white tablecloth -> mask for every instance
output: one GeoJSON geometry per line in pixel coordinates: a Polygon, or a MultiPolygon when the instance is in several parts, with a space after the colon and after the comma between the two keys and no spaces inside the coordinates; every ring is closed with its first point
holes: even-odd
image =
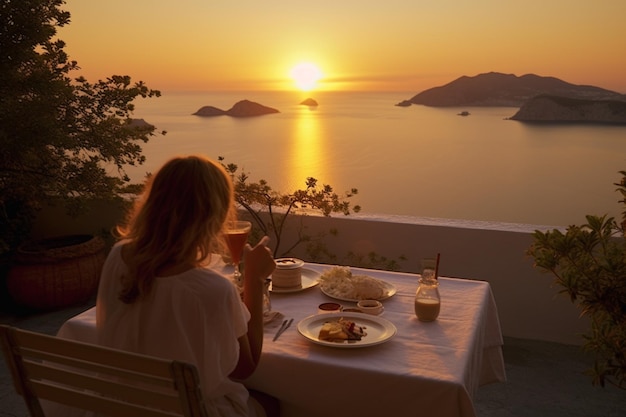
{"type": "MultiPolygon", "coordinates": [[[[363,416],[475,416],[472,398],[481,384],[506,380],[501,347],[503,343],[495,303],[488,282],[440,277],[441,311],[436,322],[424,323],[417,320],[414,313],[414,298],[417,282],[417,275],[352,268],[354,272],[385,280],[397,288],[397,294],[383,302],[385,310],[381,317],[391,321],[398,329],[396,336],[382,344],[363,348],[347,349],[315,345],[297,332],[297,322],[315,313],[320,303],[332,300],[315,287],[299,292],[284,294],[272,293],[272,307],[286,318],[294,318],[294,323],[276,342],[272,341],[278,322],[267,325],[261,362],[255,373],[246,381],[246,385],[280,398],[283,406],[283,416],[321,416],[356,415],[363,416]]],[[[91,309],[67,321],[59,331],[58,336],[95,343],[95,309],[91,309]]],[[[305,269],[323,271],[328,265],[306,264],[305,269]]],[[[346,307],[352,307],[354,303],[339,301],[346,307]]]]}

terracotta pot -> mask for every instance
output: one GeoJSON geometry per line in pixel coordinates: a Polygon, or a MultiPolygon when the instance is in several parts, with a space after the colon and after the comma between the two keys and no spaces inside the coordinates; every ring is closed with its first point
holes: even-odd
{"type": "Polygon", "coordinates": [[[101,271],[105,258],[105,244],[101,238],[90,235],[67,235],[33,242],[20,246],[17,253],[16,262],[10,270],[7,279],[7,288],[10,295],[17,304],[39,310],[48,310],[71,306],[88,301],[95,293],[97,289],[101,271]]]}

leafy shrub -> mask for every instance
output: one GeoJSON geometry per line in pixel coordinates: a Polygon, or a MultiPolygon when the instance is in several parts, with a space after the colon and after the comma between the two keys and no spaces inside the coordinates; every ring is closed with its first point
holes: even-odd
{"type": "MultiPolygon", "coordinates": [[[[611,217],[586,216],[587,223],[581,226],[569,226],[564,234],[557,229],[547,232],[535,231],[533,237],[534,241],[528,252],[534,259],[537,267],[554,275],[556,283],[562,287],[560,292],[568,295],[571,301],[581,309],[581,314],[591,318],[591,331],[584,336],[586,349],[595,353],[596,357],[593,368],[589,371],[594,385],[604,386],[608,383],[626,390],[626,241],[625,236],[626,210],[623,214],[623,220],[620,225],[611,217]]],[[[626,198],[626,171],[621,171],[622,181],[617,184],[619,192],[626,198]]],[[[626,199],[619,202],[626,204],[626,199]]]]}

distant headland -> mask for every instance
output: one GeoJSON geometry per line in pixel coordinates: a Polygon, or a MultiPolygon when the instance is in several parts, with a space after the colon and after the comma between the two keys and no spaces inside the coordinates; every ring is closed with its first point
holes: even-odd
{"type": "Polygon", "coordinates": [[[523,121],[565,122],[626,123],[626,95],[594,86],[582,85],[575,85],[553,77],[547,77],[530,74],[519,76],[494,72],[490,72],[472,77],[463,76],[445,85],[425,90],[409,99],[395,105],[405,107],[415,104],[436,107],[522,107],[511,119],[523,121]]]}
{"type": "Polygon", "coordinates": [[[541,95],[529,99],[518,111],[511,119],[520,121],[531,122],[575,122],[626,124],[626,101],[612,100],[591,100],[570,98],[547,95],[541,95]]]}

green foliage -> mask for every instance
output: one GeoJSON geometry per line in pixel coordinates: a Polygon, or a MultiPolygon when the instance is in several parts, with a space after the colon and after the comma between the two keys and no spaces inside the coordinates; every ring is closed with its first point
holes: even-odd
{"type": "Polygon", "coordinates": [[[314,213],[319,213],[325,216],[329,216],[333,213],[341,213],[345,215],[360,211],[360,206],[351,207],[349,199],[359,192],[356,188],[342,195],[335,193],[330,185],[318,186],[316,179],[311,177],[307,178],[305,188],[286,194],[275,191],[263,178],[257,182],[250,181],[249,173],[239,172],[238,166],[234,164],[225,164],[222,156],[219,160],[232,177],[235,189],[235,197],[238,204],[245,209],[259,229],[260,234],[271,236],[275,257],[286,256],[298,245],[305,242],[309,243],[318,241],[323,238],[324,232],[314,236],[307,234],[303,221],[303,216],[300,220],[297,239],[292,242],[283,242],[283,232],[286,227],[289,214],[296,213],[303,215],[314,213]]]}
{"type": "MultiPolygon", "coordinates": [[[[402,266],[401,263],[407,260],[406,255],[401,255],[394,259],[372,252],[365,254],[350,251],[340,256],[333,252],[329,251],[325,241],[312,239],[307,242],[306,252],[308,256],[308,260],[312,262],[342,265],[349,265],[355,267],[393,271],[401,270],[402,266]]],[[[338,237],[339,231],[333,228],[328,233],[320,236],[325,238],[329,237],[338,237]]]]}
{"type": "MultiPolygon", "coordinates": [[[[585,335],[585,348],[596,353],[595,365],[590,371],[593,384],[604,386],[607,382],[626,390],[626,240],[624,236],[624,228],[611,217],[586,216],[587,223],[581,226],[569,226],[565,233],[555,229],[547,232],[536,231],[533,235],[534,242],[527,253],[534,257],[536,267],[553,274],[558,285],[562,287],[560,292],[568,295],[571,301],[581,309],[581,314],[591,318],[591,332],[585,335]]],[[[622,195],[626,195],[626,171],[620,171],[624,178],[621,183],[617,184],[622,195]]],[[[626,211],[623,220],[626,222],[626,211]]]]}
{"type": "MultiPolygon", "coordinates": [[[[332,264],[340,264],[341,262],[339,258],[336,253],[329,251],[326,242],[321,239],[312,240],[307,242],[306,251],[308,258],[307,260],[312,262],[332,264]]],[[[337,229],[331,229],[330,233],[325,236],[329,235],[335,237],[339,234],[337,229]]]]}
{"type": "Polygon", "coordinates": [[[64,0],[21,0],[17,1],[3,1],[0,5],[0,123],[0,141],[3,151],[0,155],[0,253],[12,250],[26,237],[36,211],[51,201],[61,200],[70,213],[75,214],[84,209],[84,202],[91,197],[115,198],[129,190],[130,180],[124,170],[125,165],[143,164],[142,144],[155,134],[155,127],[131,120],[134,99],[161,96],[159,91],[149,89],[143,82],[132,83],[130,77],[115,75],[92,84],[81,77],[72,80],[69,74],[79,68],[76,62],[70,60],[64,51],[65,43],[56,37],[57,29],[71,22],[69,12],[61,10],[64,0]]]}
{"type": "MultiPolygon", "coordinates": [[[[615,183],[614,185],[618,186],[617,191],[622,195],[623,199],[618,201],[618,202],[623,204],[625,208],[626,208],[626,171],[622,171],[618,172],[622,175],[622,179],[620,183],[615,183]]],[[[626,230],[626,209],[622,212],[622,224],[621,222],[622,229],[626,230]]]]}
{"type": "Polygon", "coordinates": [[[401,268],[400,262],[408,260],[405,255],[401,255],[396,259],[391,259],[373,252],[371,252],[366,255],[355,253],[351,251],[346,256],[346,261],[349,265],[373,269],[380,269],[390,271],[397,271],[401,268]]]}

